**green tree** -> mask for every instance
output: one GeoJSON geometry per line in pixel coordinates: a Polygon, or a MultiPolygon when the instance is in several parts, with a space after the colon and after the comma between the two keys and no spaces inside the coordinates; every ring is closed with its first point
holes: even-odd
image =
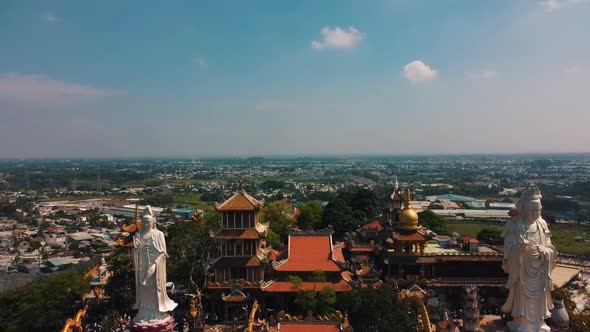
{"type": "Polygon", "coordinates": [[[167,246],[169,257],[168,262],[170,279],[190,287],[194,290],[197,287],[202,287],[207,273],[206,267],[213,247],[213,240],[208,233],[213,229],[209,229],[206,222],[200,223],[190,221],[173,224],[168,230],[167,246]]]}
{"type": "Polygon", "coordinates": [[[323,209],[319,201],[311,201],[299,207],[300,214],[297,219],[297,224],[299,228],[304,229],[317,229],[321,227],[322,223],[323,213],[323,209]]]}
{"type": "Polygon", "coordinates": [[[163,193],[159,194],[156,194],[144,197],[140,202],[140,204],[144,205],[146,204],[160,207],[164,207],[174,203],[174,196],[170,193],[163,193]]]}
{"type": "Polygon", "coordinates": [[[325,282],[327,279],[325,272],[321,270],[315,270],[313,271],[312,272],[311,281],[316,283],[319,282],[325,282]]]}
{"type": "Polygon", "coordinates": [[[268,244],[274,248],[281,248],[283,245],[279,236],[271,229],[272,230],[269,230],[266,236],[266,240],[268,244]]]}
{"type": "Polygon", "coordinates": [[[332,226],[336,234],[337,235],[341,235],[347,232],[351,232],[357,229],[363,221],[364,217],[361,212],[354,215],[351,207],[347,203],[345,199],[337,198],[326,206],[324,213],[324,226],[332,226]]]}
{"type": "Polygon", "coordinates": [[[412,320],[408,313],[410,309],[398,300],[391,285],[387,283],[378,289],[370,288],[357,288],[350,292],[344,293],[339,297],[338,302],[341,310],[348,313],[351,324],[355,331],[367,332],[371,331],[390,332],[397,332],[416,331],[412,320]]]}
{"type": "Polygon", "coordinates": [[[56,331],[61,329],[67,317],[72,317],[81,305],[81,298],[84,293],[89,290],[89,281],[83,278],[80,272],[71,270],[46,278],[41,279],[23,287],[5,292],[0,295],[0,312],[1,330],[8,332],[17,331],[29,331],[33,332],[56,331]]]}
{"type": "Polygon", "coordinates": [[[430,210],[425,210],[418,213],[419,220],[419,224],[438,234],[444,234],[449,233],[446,220],[442,217],[430,210]]]}
{"type": "Polygon", "coordinates": [[[116,308],[118,312],[125,312],[131,309],[135,299],[135,278],[131,249],[127,248],[118,248],[112,255],[107,258],[110,272],[112,273],[105,288],[106,293],[109,295],[112,307],[116,308]]]}
{"type": "Polygon", "coordinates": [[[359,188],[355,190],[354,189],[350,204],[354,212],[355,211],[362,211],[365,217],[365,220],[373,219],[379,211],[380,202],[375,192],[372,190],[364,188],[359,188]]]}
{"type": "Polygon", "coordinates": [[[270,230],[278,236],[280,240],[280,244],[283,245],[287,242],[289,232],[291,228],[291,224],[290,217],[293,211],[290,201],[286,200],[282,200],[271,203],[261,211],[260,218],[260,222],[265,223],[269,223],[270,230]]]}
{"type": "Polygon", "coordinates": [[[371,190],[362,188],[353,188],[346,191],[341,191],[335,199],[329,202],[324,211],[323,220],[325,226],[332,225],[337,236],[340,236],[347,232],[351,232],[355,230],[361,225],[374,218],[379,211],[379,200],[375,192],[371,190]]]}
{"type": "Polygon", "coordinates": [[[329,313],[334,311],[334,306],[337,300],[336,293],[334,289],[326,286],[317,295],[316,313],[322,315],[329,313]]]}
{"type": "Polygon", "coordinates": [[[209,231],[216,230],[220,227],[221,219],[221,213],[218,211],[214,210],[214,211],[207,213],[204,217],[204,222],[205,228],[209,231]]]}
{"type": "Polygon", "coordinates": [[[501,235],[501,231],[496,229],[484,228],[477,235],[477,239],[483,242],[489,243],[502,241],[503,239],[501,235]]]}
{"type": "MultiPolygon", "coordinates": [[[[293,285],[293,289],[297,291],[295,301],[302,313],[307,313],[309,312],[319,314],[325,314],[333,311],[336,300],[336,294],[333,288],[327,286],[319,290],[314,286],[313,290],[304,291],[300,288],[303,284],[303,279],[298,276],[290,275],[289,280],[293,285]]],[[[327,279],[326,274],[320,270],[314,270],[311,275],[311,282],[316,283],[325,282],[327,279]]]]}

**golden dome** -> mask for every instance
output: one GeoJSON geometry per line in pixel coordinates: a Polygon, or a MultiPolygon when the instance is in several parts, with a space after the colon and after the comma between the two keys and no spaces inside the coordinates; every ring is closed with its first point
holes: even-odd
{"type": "Polygon", "coordinates": [[[406,193],[405,207],[403,211],[400,213],[399,218],[400,222],[399,227],[402,230],[417,230],[421,228],[418,224],[419,219],[418,215],[411,205],[410,202],[410,194],[409,189],[406,193]]]}
{"type": "Polygon", "coordinates": [[[399,217],[400,221],[400,225],[399,228],[405,230],[417,230],[421,228],[418,224],[418,222],[419,218],[416,212],[411,208],[406,208],[401,212],[399,217]]]}

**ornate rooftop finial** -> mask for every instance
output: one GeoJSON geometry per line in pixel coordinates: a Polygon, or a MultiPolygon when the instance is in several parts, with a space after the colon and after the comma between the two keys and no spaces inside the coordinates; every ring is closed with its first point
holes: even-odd
{"type": "Polygon", "coordinates": [[[399,185],[397,176],[395,176],[394,190],[398,190],[399,189],[399,185]]]}
{"type": "Polygon", "coordinates": [[[242,193],[244,192],[242,180],[239,180],[238,185],[238,191],[242,193]]]}
{"type": "Polygon", "coordinates": [[[407,209],[412,208],[410,203],[411,197],[411,193],[409,189],[409,188],[406,189],[405,198],[405,208],[407,209]]]}

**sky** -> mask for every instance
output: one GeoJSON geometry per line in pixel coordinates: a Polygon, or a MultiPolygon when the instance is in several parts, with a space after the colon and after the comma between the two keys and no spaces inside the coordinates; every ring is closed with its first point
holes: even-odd
{"type": "Polygon", "coordinates": [[[50,1],[2,0],[0,8],[0,158],[232,156],[344,154],[432,154],[590,152],[590,0],[505,0],[485,1],[433,0],[161,1],[104,0],[98,1],[50,1]]]}

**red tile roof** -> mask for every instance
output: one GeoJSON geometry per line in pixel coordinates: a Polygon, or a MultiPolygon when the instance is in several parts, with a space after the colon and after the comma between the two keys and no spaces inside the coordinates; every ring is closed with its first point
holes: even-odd
{"type": "Polygon", "coordinates": [[[222,229],[214,235],[214,238],[219,239],[260,239],[260,234],[254,229],[222,229]]]}
{"type": "Polygon", "coordinates": [[[384,229],[384,228],[380,223],[379,221],[375,220],[373,221],[368,223],[362,226],[361,225],[361,229],[366,230],[375,230],[379,232],[383,231],[384,229]]]}
{"type": "Polygon", "coordinates": [[[469,236],[464,236],[459,239],[460,242],[469,243],[479,243],[479,239],[478,241],[476,238],[469,236]]]}
{"type": "Polygon", "coordinates": [[[223,203],[216,206],[216,211],[253,211],[258,210],[263,207],[263,203],[257,200],[243,191],[239,191],[223,203]]]}
{"type": "Polygon", "coordinates": [[[340,245],[338,246],[333,246],[333,259],[343,264],[346,262],[342,251],[342,246],[340,245]]]}
{"type": "Polygon", "coordinates": [[[279,259],[283,254],[284,250],[283,251],[279,251],[274,249],[273,248],[269,254],[269,260],[272,261],[279,259]]]}
{"type": "Polygon", "coordinates": [[[343,279],[335,283],[329,282],[303,282],[297,290],[292,282],[288,281],[276,281],[271,283],[267,286],[262,288],[263,291],[268,292],[295,292],[299,290],[304,291],[320,291],[326,287],[332,288],[337,292],[347,292],[352,290],[352,286],[348,282],[343,279]]]}
{"type": "Polygon", "coordinates": [[[376,250],[374,247],[360,246],[349,246],[348,250],[351,252],[359,253],[360,252],[364,252],[368,253],[373,252],[376,250]]]}
{"type": "Polygon", "coordinates": [[[340,332],[340,323],[336,322],[330,322],[322,323],[316,322],[312,323],[308,322],[281,322],[279,331],[282,332],[335,332],[340,332]]]}
{"type": "Polygon", "coordinates": [[[394,237],[394,240],[403,242],[408,241],[426,241],[426,240],[425,236],[418,232],[413,232],[415,233],[405,234],[399,234],[394,237]]]}
{"type": "Polygon", "coordinates": [[[290,234],[288,244],[288,257],[283,261],[276,262],[276,266],[273,266],[275,271],[294,272],[309,272],[317,270],[321,270],[325,272],[339,272],[342,270],[335,260],[344,260],[341,252],[333,254],[333,247],[330,234],[290,234]]]}
{"type": "Polygon", "coordinates": [[[258,267],[261,263],[260,259],[256,256],[248,256],[244,257],[240,256],[227,256],[225,257],[221,257],[214,261],[211,265],[211,267],[220,267],[218,266],[224,267],[228,266],[239,267],[258,267]]]}

